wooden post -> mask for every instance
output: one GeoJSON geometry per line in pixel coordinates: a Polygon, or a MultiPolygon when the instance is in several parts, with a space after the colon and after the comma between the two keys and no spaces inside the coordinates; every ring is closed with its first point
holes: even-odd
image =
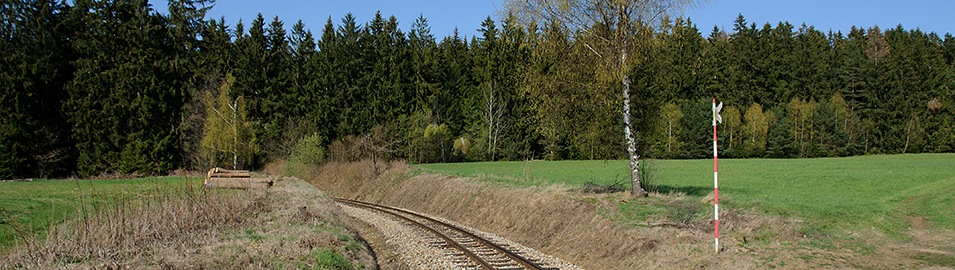
{"type": "Polygon", "coordinates": [[[715,231],[715,252],[719,254],[719,227],[718,186],[718,162],[717,139],[717,121],[722,122],[719,113],[722,107],[722,102],[717,106],[714,98],[712,103],[713,119],[712,123],[713,129],[713,149],[714,171],[714,209],[715,231]]]}

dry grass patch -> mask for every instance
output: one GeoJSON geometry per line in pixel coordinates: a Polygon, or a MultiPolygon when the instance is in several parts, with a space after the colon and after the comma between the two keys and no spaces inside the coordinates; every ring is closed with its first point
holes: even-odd
{"type": "Polygon", "coordinates": [[[114,198],[82,211],[78,217],[52,227],[46,239],[28,239],[0,261],[0,268],[81,269],[125,268],[136,269],[244,269],[252,268],[321,269],[378,269],[367,246],[352,229],[337,206],[320,191],[298,179],[286,178],[268,190],[252,192],[233,190],[211,190],[196,187],[114,198]]]}

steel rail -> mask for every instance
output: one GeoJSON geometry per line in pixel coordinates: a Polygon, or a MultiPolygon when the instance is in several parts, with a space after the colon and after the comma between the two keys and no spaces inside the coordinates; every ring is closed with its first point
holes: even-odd
{"type": "Polygon", "coordinates": [[[540,266],[513,252],[494,243],[456,226],[425,216],[402,209],[359,201],[340,198],[332,198],[337,202],[356,206],[376,209],[400,218],[421,227],[423,227],[445,239],[448,243],[456,248],[463,250],[466,254],[480,264],[482,268],[491,269],[495,269],[491,264],[480,258],[475,254],[455,241],[448,236],[428,226],[404,216],[392,212],[398,212],[431,222],[450,229],[466,236],[478,242],[483,246],[490,248],[503,255],[527,269],[542,270],[540,266]]]}

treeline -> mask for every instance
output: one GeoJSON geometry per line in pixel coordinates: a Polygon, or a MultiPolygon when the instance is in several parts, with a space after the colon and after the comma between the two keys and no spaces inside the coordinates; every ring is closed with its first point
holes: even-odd
{"type": "MultiPolygon", "coordinates": [[[[0,106],[0,178],[94,175],[104,172],[162,173],[174,169],[219,166],[252,167],[307,151],[311,163],[326,157],[340,158],[360,145],[376,155],[387,155],[415,162],[438,162],[527,159],[612,159],[624,157],[621,98],[613,81],[597,70],[595,52],[586,46],[587,35],[552,26],[520,22],[514,17],[483,21],[480,36],[434,38],[424,17],[416,18],[407,34],[400,30],[397,18],[378,15],[362,24],[349,14],[337,23],[329,19],[316,36],[299,21],[289,28],[277,17],[268,21],[261,16],[232,26],[206,17],[207,1],[170,0],[168,14],[157,14],[145,0],[76,0],[71,4],[46,0],[2,0],[2,65],[0,106]]],[[[740,16],[730,34],[718,28],[705,38],[690,21],[672,20],[660,27],[635,30],[632,105],[637,138],[644,156],[666,158],[707,158],[710,138],[710,99],[725,102],[720,135],[722,157],[810,157],[892,153],[949,152],[955,147],[955,91],[955,38],[906,29],[855,28],[845,35],[782,23],[758,28],[740,16]]]]}

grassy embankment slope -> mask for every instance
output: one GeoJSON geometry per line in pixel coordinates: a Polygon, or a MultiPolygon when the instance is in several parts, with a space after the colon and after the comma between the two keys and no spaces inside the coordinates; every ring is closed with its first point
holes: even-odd
{"type": "MultiPolygon", "coordinates": [[[[744,208],[806,221],[808,233],[819,231],[828,234],[839,234],[846,231],[875,228],[891,236],[898,236],[900,232],[911,226],[910,218],[917,217],[941,228],[955,229],[955,154],[911,154],[834,158],[798,159],[720,159],[720,194],[722,210],[744,208]]],[[[478,176],[508,185],[528,186],[555,183],[578,186],[588,182],[604,185],[625,181],[627,173],[626,161],[518,161],[513,162],[458,163],[450,164],[425,164],[416,166],[437,173],[462,176],[478,176]]],[[[712,160],[654,160],[650,165],[656,169],[653,183],[661,194],[674,191],[701,198],[712,194],[712,160]]],[[[639,219],[648,214],[645,206],[621,203],[622,219],[639,219]]],[[[712,208],[701,208],[695,216],[712,216],[712,208]]],[[[659,209],[650,211],[667,211],[659,209]]]]}

